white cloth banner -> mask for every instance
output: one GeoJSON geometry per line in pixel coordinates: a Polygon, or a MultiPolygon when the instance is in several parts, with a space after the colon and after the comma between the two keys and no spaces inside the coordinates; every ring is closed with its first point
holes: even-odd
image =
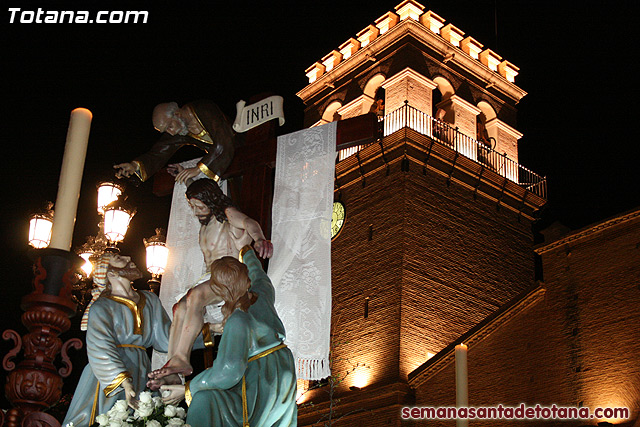
{"type": "MultiPolygon", "coordinates": [[[[199,232],[201,225],[190,208],[185,197],[186,185],[175,183],[168,227],[166,245],[169,250],[169,257],[165,272],[162,278],[159,296],[164,308],[171,318],[173,314],[172,308],[187,291],[200,282],[208,279],[203,255],[199,245],[199,232]]],[[[205,322],[218,323],[222,321],[222,315],[219,307],[206,306],[205,322]]],[[[167,360],[167,354],[154,351],[152,362],[152,369],[157,369],[163,366],[167,360]]],[[[195,167],[200,159],[193,159],[180,164],[185,168],[195,167]]],[[[194,179],[207,178],[203,173],[194,179]]],[[[223,182],[223,192],[225,192],[225,186],[226,182],[223,182]]]]}
{"type": "Polygon", "coordinates": [[[241,133],[258,126],[270,120],[277,118],[281,127],[285,122],[283,107],[283,98],[280,96],[272,96],[245,107],[245,101],[241,100],[236,105],[237,112],[235,121],[232,126],[235,132],[241,133]]]}
{"type": "Polygon", "coordinates": [[[277,146],[276,172],[272,213],[272,241],[275,253],[269,263],[269,275],[276,289],[276,309],[285,326],[287,337],[286,342],[293,352],[296,362],[297,375],[299,379],[319,380],[330,375],[329,363],[331,310],[331,246],[330,229],[333,199],[336,137],[337,122],[327,124],[278,137],[277,146]]]}

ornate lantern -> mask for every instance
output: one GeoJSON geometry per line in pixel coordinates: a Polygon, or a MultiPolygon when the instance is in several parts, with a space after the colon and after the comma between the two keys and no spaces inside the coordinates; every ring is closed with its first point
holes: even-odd
{"type": "Polygon", "coordinates": [[[155,230],[156,234],[148,239],[142,239],[146,249],[146,256],[147,270],[152,274],[152,278],[149,282],[149,285],[153,292],[158,293],[160,283],[159,278],[164,272],[167,264],[169,251],[165,243],[166,239],[164,232],[160,227],[155,230]]]}
{"type": "Polygon", "coordinates": [[[104,208],[104,233],[108,240],[113,243],[117,243],[123,240],[129,227],[129,224],[136,212],[135,208],[127,206],[125,202],[126,199],[121,196],[116,200],[104,208]]]}
{"type": "Polygon", "coordinates": [[[93,269],[93,263],[92,263],[90,258],[92,257],[94,253],[90,249],[82,252],[78,254],[79,256],[85,260],[85,262],[82,266],[81,269],[87,278],[91,276],[93,269]]]}
{"type": "Polygon", "coordinates": [[[117,200],[123,191],[123,187],[120,185],[109,181],[105,181],[98,185],[97,208],[98,212],[102,215],[104,214],[104,208],[111,203],[117,200]]]}
{"type": "Polygon", "coordinates": [[[50,242],[53,223],[53,203],[49,201],[45,212],[35,214],[30,217],[29,238],[29,244],[35,248],[40,249],[48,247],[50,242]]]}

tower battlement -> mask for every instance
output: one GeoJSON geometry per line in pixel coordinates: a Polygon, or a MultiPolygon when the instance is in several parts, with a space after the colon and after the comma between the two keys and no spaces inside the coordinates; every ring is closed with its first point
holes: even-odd
{"type": "Polygon", "coordinates": [[[470,72],[483,75],[487,78],[495,77],[492,81],[495,85],[499,80],[513,84],[520,69],[490,49],[483,49],[483,45],[476,40],[469,36],[465,37],[465,33],[451,23],[444,25],[446,21],[431,10],[425,11],[425,7],[414,0],[406,0],[395,7],[395,12],[390,11],[383,15],[339,47],[339,50],[335,50],[305,70],[310,85],[317,81],[324,75],[339,65],[346,64],[349,60],[355,66],[359,61],[357,53],[363,53],[361,60],[371,57],[377,48],[374,44],[384,45],[382,38],[394,38],[410,30],[412,25],[418,25],[420,30],[428,32],[427,37],[434,38],[438,41],[435,45],[447,52],[445,56],[458,61],[470,72]]]}

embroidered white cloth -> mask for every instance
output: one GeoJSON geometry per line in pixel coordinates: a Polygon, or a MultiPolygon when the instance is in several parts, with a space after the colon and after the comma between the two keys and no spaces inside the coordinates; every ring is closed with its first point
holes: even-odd
{"type": "MultiPolygon", "coordinates": [[[[159,297],[166,311],[172,319],[172,306],[190,289],[197,284],[208,279],[204,258],[199,245],[199,236],[200,224],[188,204],[185,196],[186,184],[175,183],[169,220],[166,245],[170,254],[165,272],[162,278],[159,297]]],[[[218,323],[222,321],[222,315],[219,307],[213,307],[207,306],[204,322],[218,323]]],[[[167,360],[167,355],[154,351],[152,362],[152,369],[157,369],[163,366],[167,360]]],[[[189,168],[195,166],[200,159],[194,159],[181,163],[182,167],[189,168]]],[[[195,179],[207,178],[204,174],[200,173],[195,179]]],[[[225,192],[227,183],[223,183],[223,192],[225,192]]]]}
{"type": "Polygon", "coordinates": [[[285,326],[287,336],[286,343],[291,349],[296,360],[297,375],[299,379],[319,380],[330,375],[329,362],[329,349],[331,314],[331,249],[330,228],[332,208],[336,146],[336,121],[322,126],[315,127],[279,137],[277,144],[276,172],[272,216],[272,241],[275,253],[269,263],[269,275],[276,289],[276,309],[285,326]]]}

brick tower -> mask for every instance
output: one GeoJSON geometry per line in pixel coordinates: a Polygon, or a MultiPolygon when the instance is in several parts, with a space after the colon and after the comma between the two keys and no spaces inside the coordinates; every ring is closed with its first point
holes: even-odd
{"type": "MultiPolygon", "coordinates": [[[[409,375],[427,360],[534,283],[532,220],[546,200],[546,180],[518,164],[517,143],[522,134],[516,130],[516,104],[526,93],[513,83],[519,69],[416,1],[406,0],[307,69],[309,84],[297,94],[306,104],[305,125],[312,126],[373,112],[379,116],[382,136],[377,143],[341,151],[336,168],[336,198],[346,206],[345,224],[332,244],[333,297],[332,356],[334,376],[342,378],[333,399],[335,425],[400,425],[399,407],[411,402],[414,394],[408,383],[409,375]]],[[[326,387],[306,392],[299,400],[314,405],[300,408],[300,425],[311,425],[329,412],[326,387]]],[[[302,387],[314,386],[304,381],[302,387]]]]}

